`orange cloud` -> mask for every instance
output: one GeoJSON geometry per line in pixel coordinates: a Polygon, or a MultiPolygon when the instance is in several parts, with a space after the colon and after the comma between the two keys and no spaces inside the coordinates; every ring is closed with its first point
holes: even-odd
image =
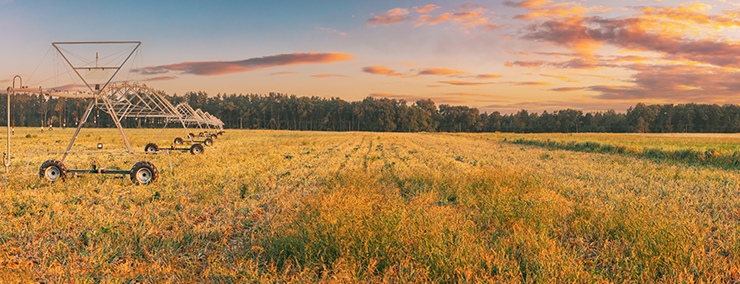
{"type": "Polygon", "coordinates": [[[562,88],[558,88],[550,89],[551,91],[562,92],[567,92],[583,90],[583,88],[577,87],[560,87],[562,88]]]}
{"type": "Polygon", "coordinates": [[[579,81],[570,78],[566,76],[555,75],[547,74],[540,74],[540,76],[549,77],[558,79],[563,80],[569,82],[577,82],[579,81]]]}
{"type": "Polygon", "coordinates": [[[271,73],[270,76],[282,75],[295,74],[299,74],[299,72],[287,71],[283,71],[279,72],[271,73]]]}
{"type": "Polygon", "coordinates": [[[503,75],[497,74],[479,74],[481,75],[476,75],[476,79],[492,79],[499,78],[503,77],[503,75]]]}
{"type": "Polygon", "coordinates": [[[532,68],[533,67],[539,67],[548,65],[550,62],[543,60],[536,60],[534,61],[522,61],[506,62],[503,64],[507,67],[512,67],[516,66],[532,68]]]}
{"type": "Polygon", "coordinates": [[[650,27],[645,27],[653,30],[658,29],[671,33],[675,36],[679,36],[689,31],[699,32],[703,26],[712,30],[718,30],[729,27],[740,27],[737,15],[733,15],[732,11],[725,11],[725,15],[710,15],[706,13],[713,7],[706,4],[699,3],[697,4],[691,4],[687,6],[671,7],[646,7],[641,9],[639,17],[648,21],[650,27]]]}
{"type": "Polygon", "coordinates": [[[442,83],[460,86],[476,86],[481,85],[494,84],[492,83],[475,82],[459,81],[439,81],[437,82],[442,83]]]}
{"type": "Polygon", "coordinates": [[[618,19],[614,20],[601,18],[586,18],[580,19],[570,18],[565,20],[552,20],[530,25],[525,30],[524,39],[547,42],[562,46],[581,53],[586,53],[603,44],[608,44],[621,48],[629,50],[655,52],[661,54],[667,59],[678,60],[690,60],[700,63],[731,67],[740,67],[740,44],[735,42],[709,38],[697,40],[685,37],[677,37],[670,34],[644,30],[646,20],[637,18],[618,19]]]}
{"type": "Polygon", "coordinates": [[[426,25],[435,25],[447,22],[451,22],[463,26],[459,29],[465,33],[469,33],[468,29],[475,28],[479,25],[483,25],[482,30],[494,30],[502,27],[494,23],[490,23],[487,15],[490,11],[482,7],[474,10],[469,10],[479,6],[472,4],[466,4],[458,8],[453,9],[454,12],[447,12],[436,16],[427,14],[432,11],[439,9],[441,7],[431,4],[421,7],[413,7],[412,10],[420,14],[417,19],[413,19],[408,9],[400,8],[392,9],[383,14],[372,17],[365,22],[371,26],[396,24],[400,23],[409,22],[413,23],[416,27],[426,25]]]}
{"type": "Polygon", "coordinates": [[[706,66],[686,65],[635,65],[629,67],[639,73],[632,75],[634,85],[622,85],[616,86],[602,85],[590,86],[589,90],[600,92],[599,98],[606,99],[629,100],[658,99],[665,99],[674,102],[702,102],[711,103],[716,100],[720,99],[735,98],[740,92],[740,72],[736,69],[706,66]]]}
{"type": "Polygon", "coordinates": [[[537,86],[548,85],[552,85],[552,84],[547,82],[533,81],[527,81],[523,82],[515,82],[512,84],[519,86],[537,86]]]}
{"type": "Polygon", "coordinates": [[[143,80],[146,81],[165,81],[172,80],[178,78],[175,76],[160,76],[156,77],[150,78],[143,80]]]}
{"type": "Polygon", "coordinates": [[[419,13],[427,13],[436,9],[440,8],[439,6],[432,4],[427,5],[422,7],[413,7],[412,10],[419,13]]]}
{"type": "Polygon", "coordinates": [[[368,73],[372,74],[377,75],[396,76],[404,78],[417,78],[420,76],[416,75],[410,75],[399,73],[389,68],[381,66],[367,66],[362,68],[362,71],[368,73]]]}
{"type": "Polygon", "coordinates": [[[420,68],[420,72],[417,74],[422,75],[464,75],[471,74],[468,72],[459,70],[455,69],[455,70],[447,68],[437,68],[431,67],[433,68],[420,68]]]}
{"type": "Polygon", "coordinates": [[[428,25],[434,25],[452,20],[454,18],[454,14],[452,13],[445,13],[443,14],[435,17],[428,15],[421,15],[418,20],[413,21],[415,24],[415,26],[428,25]]]}
{"type": "Polygon", "coordinates": [[[501,28],[501,26],[496,24],[489,24],[481,28],[484,30],[495,30],[501,28]]]}
{"type": "Polygon", "coordinates": [[[454,21],[458,23],[463,25],[472,27],[478,24],[484,24],[488,23],[488,18],[484,17],[485,14],[488,10],[484,8],[479,8],[473,11],[456,13],[454,15],[454,21]]]}
{"type": "Polygon", "coordinates": [[[601,7],[583,8],[580,3],[569,2],[552,4],[552,1],[546,0],[530,0],[517,3],[509,1],[505,2],[505,5],[513,7],[531,10],[526,14],[518,15],[513,18],[524,20],[561,18],[566,17],[579,17],[587,13],[591,10],[606,10],[601,7]]]}
{"type": "Polygon", "coordinates": [[[338,77],[351,77],[349,76],[338,74],[314,74],[316,75],[311,75],[311,77],[317,78],[321,78],[338,77]]]}
{"type": "Polygon", "coordinates": [[[371,18],[366,21],[367,24],[371,26],[384,25],[388,25],[393,24],[402,23],[409,20],[411,18],[408,16],[409,12],[408,9],[399,8],[395,8],[388,11],[383,15],[379,15],[371,18]]]}
{"type": "Polygon", "coordinates": [[[147,75],[156,74],[163,74],[172,71],[179,72],[184,74],[205,75],[219,75],[244,72],[272,67],[305,64],[321,64],[352,60],[356,57],[352,54],[336,53],[293,53],[253,58],[237,61],[212,61],[188,62],[166,65],[145,67],[134,71],[147,75]]]}

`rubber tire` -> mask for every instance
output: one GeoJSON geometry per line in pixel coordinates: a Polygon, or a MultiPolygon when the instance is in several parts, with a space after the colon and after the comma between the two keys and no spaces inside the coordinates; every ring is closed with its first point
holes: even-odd
{"type": "Polygon", "coordinates": [[[140,161],[135,164],[132,168],[130,173],[130,177],[133,183],[138,184],[144,185],[149,184],[153,182],[157,179],[158,175],[158,171],[156,167],[152,163],[145,161],[140,161]]]}
{"type": "Polygon", "coordinates": [[[204,132],[201,132],[197,135],[200,137],[204,137],[205,136],[204,132]]]}
{"type": "Polygon", "coordinates": [[[214,139],[218,138],[218,135],[216,134],[212,134],[211,133],[210,138],[216,140],[214,139]]]}
{"type": "Polygon", "coordinates": [[[196,155],[201,154],[204,152],[204,148],[203,145],[199,144],[193,144],[190,148],[190,152],[192,155],[196,155]]]}
{"type": "Polygon", "coordinates": [[[148,154],[153,154],[160,150],[159,149],[157,145],[154,143],[149,143],[145,146],[144,151],[148,154]]]}
{"type": "Polygon", "coordinates": [[[67,169],[61,161],[56,160],[48,160],[44,162],[41,166],[39,170],[39,175],[40,179],[46,179],[53,183],[57,180],[61,179],[63,182],[66,179],[67,169]],[[54,179],[54,172],[49,172],[52,176],[50,177],[46,175],[48,170],[54,170],[58,171],[57,175],[54,179]]]}
{"type": "Polygon", "coordinates": [[[191,139],[195,137],[196,136],[192,133],[189,133],[188,135],[190,139],[191,137],[191,139]]]}
{"type": "Polygon", "coordinates": [[[210,138],[206,138],[203,143],[204,145],[208,146],[212,146],[213,144],[213,140],[210,138]]]}
{"type": "Polygon", "coordinates": [[[183,139],[179,137],[178,137],[174,139],[174,144],[178,145],[182,145],[183,143],[183,139]]]}

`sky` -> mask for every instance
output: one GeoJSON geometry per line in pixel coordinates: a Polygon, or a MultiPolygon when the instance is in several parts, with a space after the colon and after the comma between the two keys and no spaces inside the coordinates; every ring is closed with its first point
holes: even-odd
{"type": "MultiPolygon", "coordinates": [[[[142,83],[171,95],[202,91],[212,95],[285,93],[301,96],[338,97],[349,102],[371,97],[413,101],[430,98],[438,104],[465,105],[487,112],[513,113],[523,109],[533,112],[569,109],[624,112],[639,102],[650,104],[681,103],[740,104],[740,4],[729,0],[704,1],[646,0],[603,1],[599,0],[573,1],[530,0],[526,1],[350,1],[328,0],[298,1],[74,1],[0,0],[0,85],[11,86],[14,75],[20,75],[26,87],[74,91],[84,85],[64,60],[64,56],[76,67],[110,67],[125,63],[112,80],[142,83]],[[140,41],[142,45],[120,43],[88,45],[60,44],[57,52],[51,42],[91,42],[95,41],[140,41]]],[[[87,83],[105,83],[115,70],[77,69],[87,83]]]]}

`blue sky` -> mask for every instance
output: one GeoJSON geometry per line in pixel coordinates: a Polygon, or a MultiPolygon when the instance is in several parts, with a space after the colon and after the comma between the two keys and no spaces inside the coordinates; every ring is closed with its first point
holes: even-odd
{"type": "Polygon", "coordinates": [[[573,108],[587,111],[612,109],[622,111],[638,102],[655,103],[736,103],[740,86],[728,82],[740,78],[738,39],[738,4],[727,1],[551,1],[545,0],[511,1],[136,1],[34,1],[0,0],[0,37],[5,39],[0,47],[0,82],[9,86],[12,75],[21,74],[27,86],[53,88],[72,83],[61,79],[45,80],[60,71],[50,46],[54,41],[88,41],[135,40],[144,43],[129,67],[143,72],[119,80],[138,80],[169,94],[203,90],[211,95],[279,92],[305,96],[339,97],[351,101],[369,96],[403,99],[410,102],[428,97],[439,103],[474,106],[486,111],[514,112],[523,108],[533,111],[573,108]]]}

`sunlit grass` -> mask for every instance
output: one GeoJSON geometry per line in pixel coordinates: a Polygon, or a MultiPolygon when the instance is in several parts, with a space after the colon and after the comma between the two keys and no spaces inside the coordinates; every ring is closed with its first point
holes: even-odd
{"type": "MultiPolygon", "coordinates": [[[[628,155],[571,151],[516,144],[474,135],[257,131],[228,131],[200,156],[177,152],[170,153],[173,171],[165,154],[142,156],[160,168],[160,178],[153,184],[141,187],[110,175],[82,175],[52,184],[38,179],[38,165],[55,155],[32,154],[28,171],[25,167],[29,149],[62,150],[73,132],[69,129],[42,133],[37,129],[18,129],[14,140],[13,173],[0,182],[5,190],[0,195],[0,276],[0,282],[16,281],[73,282],[314,282],[355,281],[378,282],[700,282],[731,282],[740,278],[738,227],[740,219],[739,174],[735,171],[700,165],[662,163],[628,155]]],[[[116,129],[83,130],[76,148],[85,149],[103,141],[106,149],[124,150],[116,129]]],[[[92,158],[104,162],[104,166],[128,169],[135,162],[129,155],[71,155],[68,164],[86,168],[92,158]]],[[[138,151],[159,134],[159,130],[133,129],[130,139],[138,151]]],[[[166,144],[182,132],[174,129],[165,131],[166,144]]]]}

